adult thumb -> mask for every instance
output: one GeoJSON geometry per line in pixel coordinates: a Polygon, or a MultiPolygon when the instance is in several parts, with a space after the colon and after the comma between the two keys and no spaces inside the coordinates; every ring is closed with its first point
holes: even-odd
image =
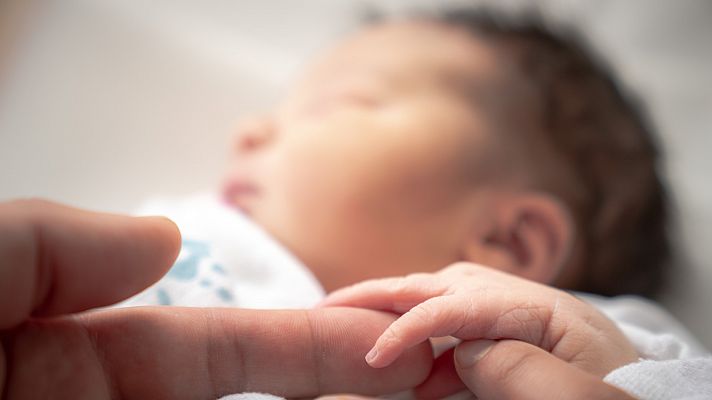
{"type": "Polygon", "coordinates": [[[553,400],[560,399],[601,399],[630,400],[634,398],[619,389],[607,384],[597,377],[575,367],[539,348],[524,342],[513,340],[494,341],[490,340],[465,341],[455,348],[455,364],[458,375],[468,388],[481,400],[512,399],[530,400],[539,399],[553,400]]]}

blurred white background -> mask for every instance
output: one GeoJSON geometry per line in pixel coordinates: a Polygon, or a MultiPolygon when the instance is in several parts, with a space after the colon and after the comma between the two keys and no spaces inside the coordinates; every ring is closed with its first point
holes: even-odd
{"type": "MultiPolygon", "coordinates": [[[[5,0],[0,3],[0,200],[36,195],[92,209],[129,212],[151,195],[181,195],[214,188],[222,170],[232,130],[240,116],[268,109],[308,57],[354,27],[364,7],[397,10],[418,5],[442,4],[446,1],[272,0],[150,0],[5,0]]],[[[674,233],[681,255],[676,264],[679,272],[664,303],[693,330],[706,346],[712,349],[712,248],[706,241],[712,237],[712,158],[712,0],[651,1],[647,0],[551,0],[536,2],[542,9],[582,27],[618,68],[624,79],[648,101],[667,151],[668,179],[676,195],[680,226],[674,233]]],[[[513,8],[526,1],[507,1],[513,8]]]]}

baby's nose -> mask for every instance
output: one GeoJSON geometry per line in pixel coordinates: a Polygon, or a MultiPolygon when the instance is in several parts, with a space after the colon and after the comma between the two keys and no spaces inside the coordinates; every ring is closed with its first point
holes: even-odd
{"type": "Polygon", "coordinates": [[[239,124],[234,141],[234,149],[236,153],[243,153],[257,150],[267,144],[274,137],[275,131],[275,121],[270,117],[254,117],[243,121],[239,124]]]}

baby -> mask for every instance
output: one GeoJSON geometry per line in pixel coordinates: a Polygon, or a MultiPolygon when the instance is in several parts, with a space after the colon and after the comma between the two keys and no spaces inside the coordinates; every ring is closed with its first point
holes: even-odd
{"type": "Polygon", "coordinates": [[[661,282],[667,251],[664,191],[656,172],[657,152],[645,121],[631,102],[627,101],[606,72],[579,48],[532,26],[502,26],[478,13],[457,13],[445,17],[376,25],[352,37],[317,60],[273,113],[244,124],[234,144],[234,161],[226,182],[225,199],[267,230],[309,267],[327,291],[370,278],[438,270],[456,261],[473,261],[536,281],[561,287],[608,295],[625,293],[654,294],[661,282]]]}
{"type": "MultiPolygon", "coordinates": [[[[665,193],[657,172],[658,155],[648,123],[595,58],[572,40],[559,38],[535,23],[494,18],[478,11],[458,11],[372,25],[341,43],[316,61],[271,114],[244,123],[233,145],[234,157],[224,185],[224,201],[262,227],[310,271],[329,296],[321,306],[344,305],[392,311],[404,315],[385,332],[365,359],[374,367],[387,366],[407,348],[433,337],[452,335],[460,339],[515,339],[532,343],[600,377],[643,356],[654,357],[591,306],[549,286],[606,295],[655,294],[663,281],[667,253],[665,193]],[[366,280],[394,276],[408,277],[364,282],[338,292],[334,290],[366,280]]],[[[463,387],[444,377],[437,365],[421,394],[439,398],[463,387]]],[[[194,255],[209,252],[196,242],[185,242],[194,255]]],[[[168,292],[157,292],[163,304],[173,304],[168,292]]],[[[229,304],[234,294],[223,290],[220,300],[229,304]]],[[[213,263],[212,270],[219,271],[226,267],[213,263]]],[[[212,285],[205,279],[196,285],[212,285]]]]}

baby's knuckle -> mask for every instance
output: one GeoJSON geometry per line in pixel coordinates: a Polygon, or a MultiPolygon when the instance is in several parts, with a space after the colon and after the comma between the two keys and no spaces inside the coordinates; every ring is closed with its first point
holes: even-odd
{"type": "Polygon", "coordinates": [[[412,273],[405,276],[402,280],[404,284],[409,285],[416,285],[428,280],[432,278],[432,274],[420,272],[416,272],[418,273],[412,273]]]}
{"type": "Polygon", "coordinates": [[[394,295],[402,295],[408,291],[410,287],[410,283],[406,277],[396,279],[388,284],[388,291],[394,295]]]}
{"type": "Polygon", "coordinates": [[[367,290],[377,285],[377,282],[372,280],[366,280],[368,281],[364,281],[353,284],[343,289],[344,292],[348,291],[349,292],[361,292],[359,291],[367,290]]]}
{"type": "Polygon", "coordinates": [[[432,322],[435,318],[435,312],[432,307],[425,303],[422,303],[411,309],[410,313],[412,318],[416,320],[421,323],[427,323],[432,322]]]}
{"type": "Polygon", "coordinates": [[[443,271],[448,274],[455,274],[460,275],[471,276],[477,274],[479,267],[478,265],[469,262],[465,262],[461,261],[462,262],[457,262],[445,268],[443,271]]]}
{"type": "Polygon", "coordinates": [[[430,275],[425,273],[414,273],[405,276],[401,278],[396,279],[389,284],[389,291],[396,295],[406,295],[421,288],[425,283],[429,282],[430,275]]]}
{"type": "Polygon", "coordinates": [[[380,342],[382,343],[383,347],[387,347],[398,346],[403,342],[402,338],[403,326],[399,324],[393,324],[386,329],[381,336],[380,342]]]}

